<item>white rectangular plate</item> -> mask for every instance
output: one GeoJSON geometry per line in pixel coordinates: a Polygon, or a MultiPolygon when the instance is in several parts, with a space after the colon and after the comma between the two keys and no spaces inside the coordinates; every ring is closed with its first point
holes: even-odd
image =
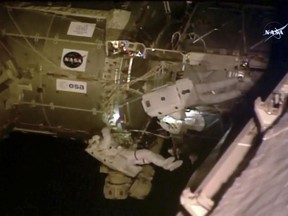
{"type": "Polygon", "coordinates": [[[76,22],[71,22],[68,30],[67,35],[79,36],[86,37],[92,37],[96,26],[97,25],[92,23],[76,22]]]}
{"type": "Polygon", "coordinates": [[[70,92],[81,93],[86,94],[87,92],[87,84],[86,82],[78,81],[69,80],[61,79],[56,79],[56,90],[59,91],[65,91],[70,92]]]}

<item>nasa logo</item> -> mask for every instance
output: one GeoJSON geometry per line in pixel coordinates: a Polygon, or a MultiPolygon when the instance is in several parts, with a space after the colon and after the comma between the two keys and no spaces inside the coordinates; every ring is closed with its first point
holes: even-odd
{"type": "Polygon", "coordinates": [[[280,23],[276,22],[272,22],[268,23],[265,27],[265,30],[263,36],[266,36],[266,38],[265,42],[271,38],[273,37],[277,39],[281,39],[281,38],[284,34],[284,30],[288,25],[288,24],[287,24],[283,26],[280,23]]]}
{"type": "Polygon", "coordinates": [[[72,68],[76,68],[80,66],[83,62],[83,58],[80,53],[74,52],[69,52],[65,54],[63,58],[63,62],[67,67],[72,68]]]}
{"type": "Polygon", "coordinates": [[[84,90],[85,89],[84,85],[76,84],[71,84],[73,83],[69,84],[69,88],[76,89],[84,90]]]}

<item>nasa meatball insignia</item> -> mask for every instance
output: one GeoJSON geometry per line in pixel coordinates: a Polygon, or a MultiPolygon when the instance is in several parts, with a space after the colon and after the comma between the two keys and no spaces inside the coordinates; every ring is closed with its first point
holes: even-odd
{"type": "Polygon", "coordinates": [[[62,53],[61,64],[61,68],[68,70],[78,71],[81,72],[85,72],[88,55],[88,51],[84,50],[78,50],[68,49],[64,48],[62,53]]]}
{"type": "Polygon", "coordinates": [[[80,53],[74,52],[68,52],[68,53],[64,55],[63,60],[63,62],[67,67],[72,68],[76,68],[80,66],[83,62],[83,58],[80,53]]]}

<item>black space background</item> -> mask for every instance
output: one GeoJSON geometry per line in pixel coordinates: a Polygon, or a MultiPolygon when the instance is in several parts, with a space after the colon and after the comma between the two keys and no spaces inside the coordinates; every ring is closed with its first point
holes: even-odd
{"type": "Polygon", "coordinates": [[[153,181],[153,189],[150,195],[143,201],[132,199],[120,201],[113,201],[104,199],[102,190],[105,176],[104,174],[99,174],[99,162],[84,151],[85,145],[80,142],[55,138],[43,135],[13,133],[11,136],[3,141],[0,146],[0,196],[2,201],[0,202],[1,210],[0,215],[32,215],[107,215],[128,216],[161,215],[171,215],[175,214],[178,206],[179,196],[183,187],[185,187],[191,172],[191,165],[186,161],[185,165],[173,172],[171,172],[156,168],[156,174],[153,181]]]}

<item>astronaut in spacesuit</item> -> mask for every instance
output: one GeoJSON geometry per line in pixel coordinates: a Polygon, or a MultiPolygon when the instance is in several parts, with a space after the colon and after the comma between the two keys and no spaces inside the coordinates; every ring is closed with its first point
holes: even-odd
{"type": "Polygon", "coordinates": [[[91,155],[110,168],[121,172],[131,177],[135,177],[142,169],[140,165],[152,163],[167,170],[172,171],[181,166],[183,161],[179,160],[175,160],[174,156],[166,159],[160,155],[151,151],[147,149],[127,149],[120,146],[112,139],[111,133],[109,128],[103,128],[102,130],[103,140],[97,135],[94,136],[88,141],[89,145],[86,151],[91,155]]]}

